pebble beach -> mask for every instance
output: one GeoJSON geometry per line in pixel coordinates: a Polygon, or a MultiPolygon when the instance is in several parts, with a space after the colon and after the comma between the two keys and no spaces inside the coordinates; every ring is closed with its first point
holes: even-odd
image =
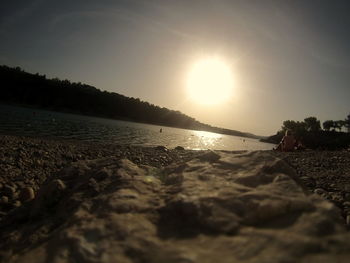
{"type": "Polygon", "coordinates": [[[171,164],[184,162],[197,156],[202,152],[198,151],[184,150],[180,147],[176,149],[168,149],[162,146],[156,147],[134,147],[122,145],[117,145],[53,139],[41,139],[30,137],[5,136],[1,135],[0,141],[0,219],[10,211],[22,205],[25,200],[21,200],[21,190],[26,189],[35,193],[39,190],[40,186],[46,182],[49,178],[53,178],[58,171],[72,163],[82,160],[89,160],[105,158],[114,156],[120,159],[126,158],[139,165],[150,165],[154,167],[164,167],[171,164]]]}
{"type": "MultiPolygon", "coordinates": [[[[173,164],[183,163],[203,153],[203,151],[184,150],[180,147],[176,149],[168,149],[164,147],[136,147],[128,146],[53,139],[40,139],[32,137],[0,136],[0,143],[0,218],[4,216],[10,211],[25,202],[25,196],[21,198],[21,192],[32,191],[34,195],[45,182],[63,168],[79,160],[91,160],[114,156],[121,159],[126,158],[139,165],[148,165],[160,168],[173,164]]],[[[313,192],[330,201],[340,208],[344,221],[350,224],[350,151],[346,150],[338,151],[315,151],[307,150],[303,151],[284,153],[271,151],[272,154],[285,161],[296,170],[300,182],[309,192],[313,192]]]]}
{"type": "Polygon", "coordinates": [[[151,147],[141,147],[26,137],[2,136],[0,140],[0,234],[0,262],[43,262],[136,262],[174,262],[239,262],[321,262],[348,262],[350,257],[349,232],[349,167],[350,151],[308,151],[285,153],[270,151],[198,151],[186,150],[181,147],[169,149],[163,146],[151,147]]]}

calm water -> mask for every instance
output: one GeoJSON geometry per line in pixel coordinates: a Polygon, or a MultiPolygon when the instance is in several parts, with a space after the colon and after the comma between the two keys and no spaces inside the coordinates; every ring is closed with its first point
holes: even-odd
{"type": "Polygon", "coordinates": [[[260,142],[258,140],[233,136],[218,134],[209,132],[189,130],[144,124],[122,121],[55,112],[2,105],[0,104],[0,134],[25,135],[43,137],[51,137],[113,143],[118,144],[125,144],[149,146],[154,146],[163,145],[169,148],[173,148],[177,146],[182,146],[187,149],[238,150],[268,150],[272,149],[274,145],[260,142]],[[163,133],[158,132],[162,127],[163,133]]]}

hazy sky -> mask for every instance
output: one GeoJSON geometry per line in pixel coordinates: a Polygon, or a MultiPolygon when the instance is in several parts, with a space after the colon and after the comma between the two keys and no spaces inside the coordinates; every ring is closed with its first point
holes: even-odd
{"type": "Polygon", "coordinates": [[[160,106],[180,111],[208,124],[264,135],[274,134],[281,126],[283,119],[301,120],[309,116],[316,116],[322,121],[344,119],[350,112],[350,1],[322,0],[277,0],[273,1],[261,0],[215,0],[135,0],[115,1],[70,0],[52,1],[48,0],[18,1],[14,0],[0,5],[0,64],[23,67],[27,71],[89,84],[103,90],[111,91],[138,98],[160,106]],[[206,106],[198,104],[187,98],[185,88],[186,78],[191,66],[199,59],[214,55],[221,58],[230,65],[234,79],[234,92],[230,101],[218,105],[206,106]]]}

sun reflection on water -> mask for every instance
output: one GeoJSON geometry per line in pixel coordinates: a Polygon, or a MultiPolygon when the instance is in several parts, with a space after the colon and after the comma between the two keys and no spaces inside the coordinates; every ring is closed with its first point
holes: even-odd
{"type": "Polygon", "coordinates": [[[194,134],[197,138],[198,142],[206,147],[210,147],[216,145],[219,140],[222,139],[222,135],[221,134],[213,133],[205,131],[193,131],[194,134]]]}

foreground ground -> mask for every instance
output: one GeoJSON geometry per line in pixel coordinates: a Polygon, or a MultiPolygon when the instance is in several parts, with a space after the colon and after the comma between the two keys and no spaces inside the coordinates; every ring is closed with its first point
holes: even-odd
{"type": "Polygon", "coordinates": [[[175,163],[180,163],[191,159],[201,153],[197,151],[167,149],[163,147],[154,148],[148,147],[133,147],[122,145],[116,145],[75,141],[47,139],[39,139],[28,137],[4,136],[0,135],[0,220],[9,211],[21,205],[20,195],[20,190],[27,187],[32,188],[36,193],[42,184],[52,175],[64,167],[74,162],[81,160],[90,160],[114,156],[120,159],[126,158],[139,165],[148,165],[156,167],[163,167],[175,163]]]}
{"type": "Polygon", "coordinates": [[[330,201],[341,209],[344,220],[346,220],[348,227],[350,224],[350,150],[334,151],[316,151],[306,150],[306,151],[282,153],[280,152],[273,152],[273,154],[284,160],[294,168],[297,172],[299,180],[299,183],[306,187],[309,191],[317,194],[330,201]]]}
{"type": "Polygon", "coordinates": [[[258,152],[252,153],[169,150],[162,148],[142,148],[26,138],[3,136],[0,140],[0,186],[2,219],[0,223],[0,262],[214,262],[310,262],[350,262],[349,233],[346,228],[349,199],[349,171],[350,155],[348,151],[323,152],[309,151],[293,153],[258,152]]]}
{"type": "MultiPolygon", "coordinates": [[[[8,200],[0,200],[0,218],[10,210],[20,205],[19,192],[22,187],[32,187],[35,193],[48,177],[71,163],[80,160],[90,160],[113,156],[120,158],[126,158],[137,164],[164,167],[168,165],[185,162],[201,154],[199,151],[177,150],[173,149],[136,147],[117,145],[90,143],[75,141],[39,139],[27,137],[5,136],[0,136],[0,198],[6,196],[8,200]]],[[[288,163],[297,171],[300,181],[310,192],[314,192],[331,201],[339,207],[345,220],[350,213],[350,150],[341,151],[305,151],[286,153],[270,152],[288,163]]],[[[350,215],[347,222],[350,224],[350,215]]]]}

